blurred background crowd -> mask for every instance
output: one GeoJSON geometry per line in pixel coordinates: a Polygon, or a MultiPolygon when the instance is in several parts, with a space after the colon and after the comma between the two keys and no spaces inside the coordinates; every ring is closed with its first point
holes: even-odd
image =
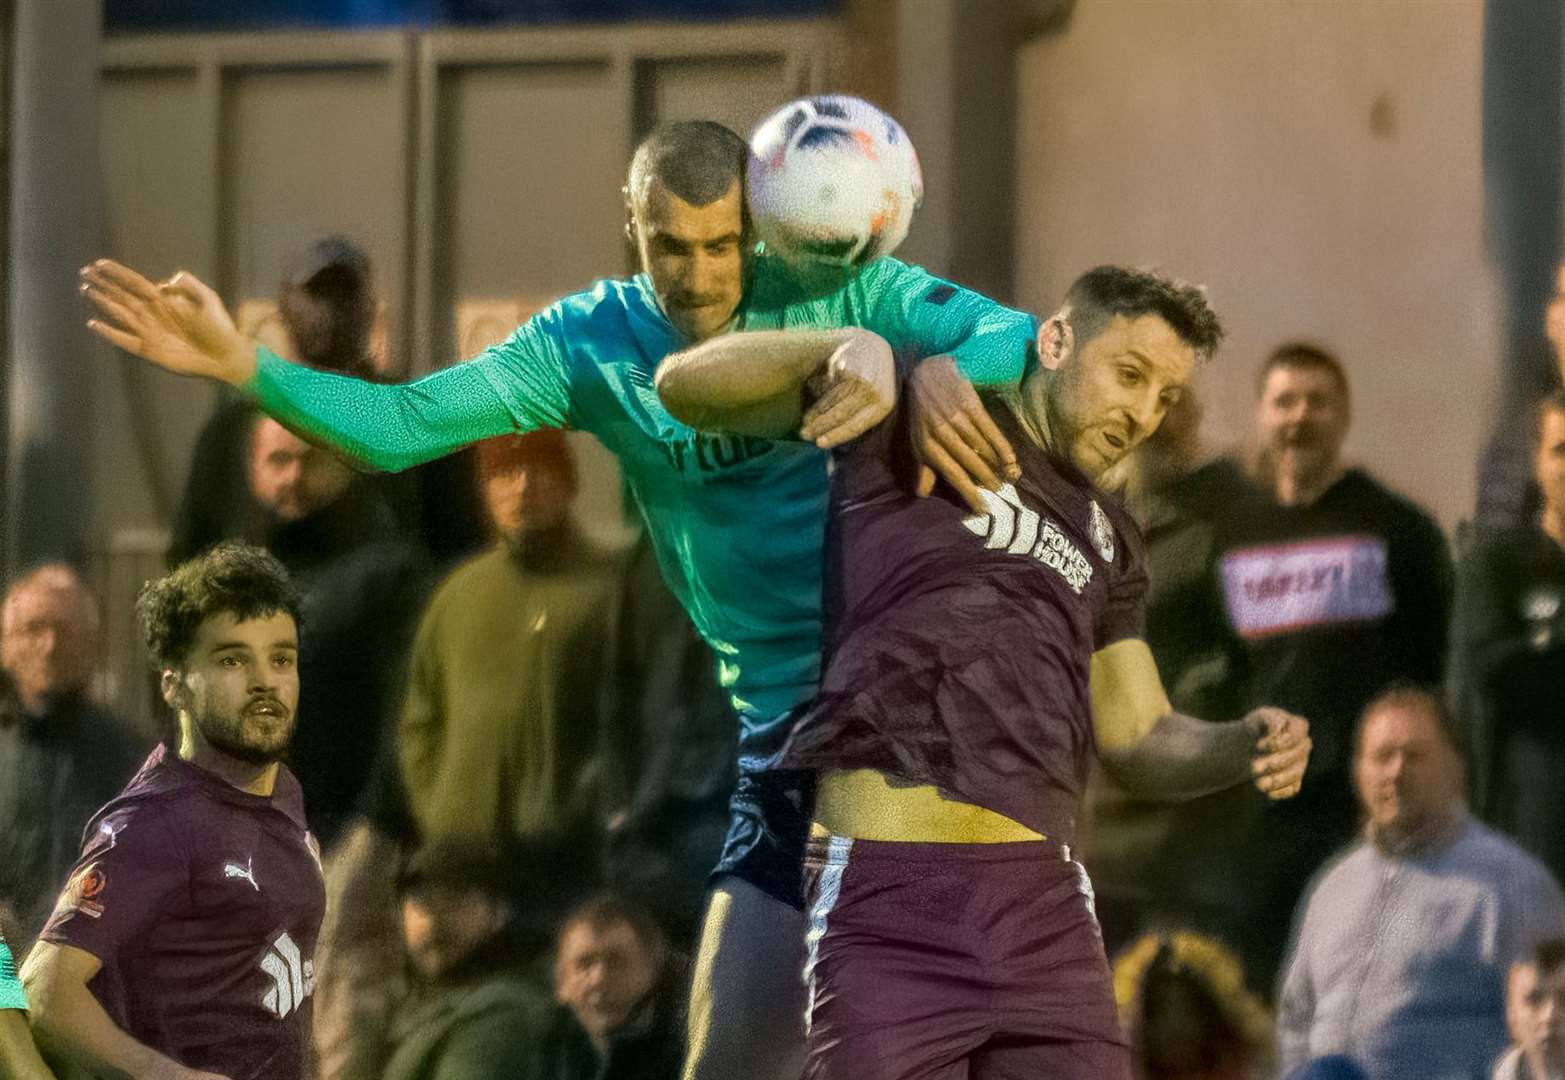
{"type": "Polygon", "coordinates": [[[21,954],[43,923],[79,850],[82,826],[167,731],[136,654],[128,599],[142,579],[227,537],[263,544],[283,561],[306,596],[300,720],[290,758],[325,853],[329,905],[317,966],[316,1045],[323,1078],[513,1075],[482,1055],[497,1027],[550,1078],[677,1076],[686,967],[708,875],[725,832],[737,730],[711,656],[664,587],[607,455],[583,436],[549,431],[492,440],[402,475],[365,475],[234,398],[113,359],[85,342],[70,276],[92,254],[204,273],[275,352],[317,368],[394,381],[478,352],[555,295],[627,269],[617,191],[633,140],[658,120],[701,115],[744,130],[776,103],[811,89],[861,92],[899,117],[921,150],[930,196],[901,255],[1033,311],[1096,262],[1157,262],[1210,285],[1232,343],[1117,481],[1146,534],[1152,581],[1147,637],[1176,708],[1218,721],[1274,704],[1309,717],[1315,750],[1301,796],[1275,805],[1244,787],[1173,808],[1136,801],[1100,778],[1084,807],[1085,854],[1125,1021],[1145,1077],[1362,1076],[1321,1049],[1350,1044],[1402,1061],[1437,1043],[1471,1046],[1475,1076],[1565,1076],[1565,444],[1565,270],[1561,248],[1565,24],[1556,5],[1448,0],[1409,5],[1102,0],[1089,4],[941,0],[297,5],[99,5],[72,0],[45,16],[26,3],[11,10],[4,592],[0,623],[0,928],[21,954]]]}

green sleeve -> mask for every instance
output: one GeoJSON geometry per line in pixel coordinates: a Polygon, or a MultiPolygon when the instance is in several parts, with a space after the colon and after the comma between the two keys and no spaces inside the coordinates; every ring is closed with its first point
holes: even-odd
{"type": "Polygon", "coordinates": [[[921,268],[884,257],[864,268],[860,278],[868,300],[866,327],[884,336],[896,351],[912,353],[917,359],[946,353],[954,356],[959,370],[976,385],[1012,384],[1021,378],[1029,351],[1037,331],[1033,316],[1006,307],[982,295],[939,278],[921,268]]]}
{"type": "Polygon", "coordinates": [[[26,997],[18,977],[11,951],[4,940],[0,938],[0,1009],[27,1009],[26,997]]]}
{"type": "Polygon", "coordinates": [[[334,446],[374,468],[395,471],[435,459],[472,442],[499,435],[545,427],[565,427],[570,421],[570,397],[567,358],[560,331],[561,314],[558,304],[532,318],[505,341],[474,358],[406,384],[382,385],[291,363],[258,346],[256,374],[244,388],[266,412],[290,428],[334,446]]]}

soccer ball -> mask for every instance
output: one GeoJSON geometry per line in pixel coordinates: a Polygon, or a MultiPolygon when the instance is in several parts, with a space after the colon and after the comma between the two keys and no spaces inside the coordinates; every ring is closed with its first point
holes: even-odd
{"type": "Polygon", "coordinates": [[[898,122],[868,102],[845,95],[825,95],[798,99],[772,113],[752,132],[746,194],[757,233],[768,249],[800,269],[852,269],[891,252],[904,240],[923,192],[921,169],[912,144],[898,122]]]}

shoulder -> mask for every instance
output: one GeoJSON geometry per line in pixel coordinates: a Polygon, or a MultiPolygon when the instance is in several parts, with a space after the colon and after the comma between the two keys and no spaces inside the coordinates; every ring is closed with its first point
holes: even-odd
{"type": "Polygon", "coordinates": [[[1373,846],[1361,838],[1354,841],[1327,861],[1315,874],[1305,892],[1307,911],[1330,909],[1337,895],[1352,888],[1372,872],[1376,856],[1373,846]]]}
{"type": "Polygon", "coordinates": [[[1495,1066],[1492,1076],[1492,1080],[1520,1080],[1522,1063],[1522,1049],[1518,1047],[1511,1047],[1495,1066]]]}
{"type": "Polygon", "coordinates": [[[1395,528],[1428,536],[1443,536],[1442,531],[1432,515],[1408,497],[1391,489],[1363,470],[1355,469],[1347,472],[1339,482],[1339,490],[1344,498],[1370,509],[1378,516],[1383,517],[1395,528]]]}
{"type": "Polygon", "coordinates": [[[1525,897],[1560,896],[1560,889],[1543,863],[1506,836],[1476,820],[1470,820],[1452,853],[1459,863],[1458,870],[1464,865],[1470,869],[1476,869],[1490,879],[1497,891],[1520,894],[1525,897]]]}
{"type": "Polygon", "coordinates": [[[1530,527],[1517,526],[1476,525],[1464,546],[1462,561],[1466,564],[1497,566],[1513,564],[1520,561],[1523,553],[1533,548],[1536,542],[1537,530],[1530,527]]]}
{"type": "Polygon", "coordinates": [[[503,548],[497,544],[485,551],[466,560],[453,569],[436,586],[431,603],[432,610],[438,605],[446,605],[461,597],[475,587],[482,588],[506,572],[509,562],[507,554],[503,548]]]}

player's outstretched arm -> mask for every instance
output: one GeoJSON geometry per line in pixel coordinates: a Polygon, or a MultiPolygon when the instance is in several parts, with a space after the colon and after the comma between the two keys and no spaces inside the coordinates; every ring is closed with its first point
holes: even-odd
{"type": "Polygon", "coordinates": [[[83,291],[98,313],[88,324],[103,339],[175,373],[218,379],[242,388],[265,412],[306,438],[332,446],[361,463],[375,469],[398,470],[439,457],[466,444],[500,434],[566,424],[570,406],[566,368],[556,317],[548,311],[475,361],[445,368],[410,384],[384,385],[288,363],[238,333],[216,293],[185,271],[158,285],[112,260],[100,260],[82,270],[83,291]]]}
{"type": "Polygon", "coordinates": [[[699,430],[722,431],[773,438],[799,438],[829,449],[852,440],[877,424],[894,408],[896,392],[895,363],[886,341],[870,331],[851,329],[827,331],[765,331],[723,335],[668,357],[659,366],[655,379],[660,398],[674,417],[699,430]]]}
{"type": "Polygon", "coordinates": [[[144,1045],[118,1027],[86,986],[101,967],[99,959],[82,949],[40,940],[32,949],[21,975],[30,1000],[33,1029],[44,1049],[98,1076],[134,1078],[138,1080],[227,1080],[217,1074],[187,1068],[144,1045]]]}
{"type": "Polygon", "coordinates": [[[1300,790],[1311,746],[1307,720],[1270,706],[1255,710],[1242,719],[1228,723],[1210,723],[1175,712],[1167,699],[1151,653],[1144,641],[1126,638],[1097,651],[1091,658],[1090,697],[1099,757],[1106,771],[1129,791],[1147,799],[1182,800],[1212,793],[1250,780],[1271,799],[1289,798],[1300,790]]]}

